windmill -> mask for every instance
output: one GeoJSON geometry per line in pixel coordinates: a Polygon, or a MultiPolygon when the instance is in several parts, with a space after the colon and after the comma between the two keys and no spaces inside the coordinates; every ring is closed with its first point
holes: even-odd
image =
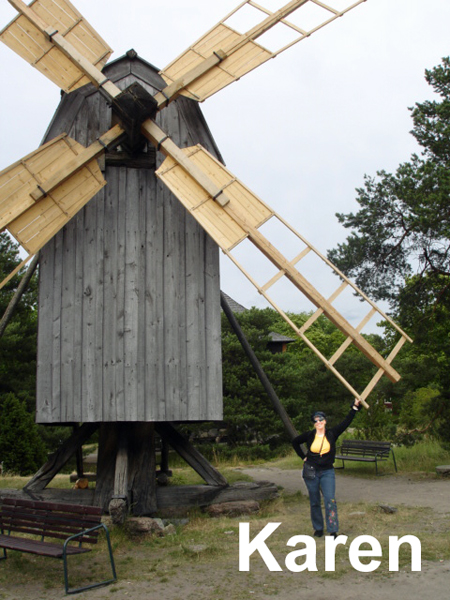
{"type": "MultiPolygon", "coordinates": [[[[202,460],[180,438],[169,422],[221,419],[217,247],[223,251],[355,398],[367,406],[367,398],[383,374],[394,382],[400,379],[391,362],[409,337],[296,230],[224,167],[205,123],[200,128],[189,125],[193,112],[201,119],[197,104],[362,3],[358,0],[338,9],[319,0],[295,0],[274,11],[250,0],[246,0],[153,78],[141,59],[128,52],[125,62],[137,66],[120,78],[121,61],[106,64],[112,50],[68,0],[36,0],[28,6],[20,0],[8,0],[20,13],[0,34],[1,40],[65,91],[61,108],[93,102],[109,109],[97,112],[94,141],[83,134],[76,111],[70,123],[83,142],[60,131],[62,122],[56,114],[45,145],[0,173],[0,229],[6,228],[29,254],[24,263],[41,251],[37,421],[44,423],[84,423],[74,434],[71,444],[29,484],[28,490],[40,491],[70,453],[101,423],[99,469],[95,502],[106,507],[112,496],[132,495],[136,513],[152,512],[158,504],[154,483],[154,450],[150,442],[154,427],[194,463],[202,460]],[[268,291],[280,281],[287,281],[314,304],[317,309],[301,328],[296,325],[268,291]],[[339,372],[337,361],[353,345],[377,367],[374,376],[360,391],[339,372]],[[392,323],[399,335],[399,342],[388,357],[381,356],[362,335],[363,328],[375,314],[392,323]],[[329,298],[320,294],[301,272],[301,261],[312,253],[337,274],[341,284],[329,298]],[[330,357],[324,357],[306,333],[319,316],[327,317],[346,337],[341,347],[330,357]],[[276,273],[263,283],[238,261],[232,251],[247,240],[275,266],[276,273]],[[368,315],[354,328],[338,310],[334,302],[348,288],[370,305],[368,315]],[[299,253],[288,258],[261,231],[269,221],[298,241],[299,253]],[[141,203],[133,208],[129,192],[117,171],[111,171],[114,160],[119,169],[148,169],[144,179],[126,177],[141,203]],[[289,30],[292,40],[274,52],[261,43],[264,36],[280,26],[289,30]],[[311,29],[303,28],[294,17],[310,4],[321,10],[324,18],[311,29]],[[228,24],[239,12],[250,9],[258,15],[254,25],[243,34],[228,24]],[[163,248],[169,252],[158,253],[158,218],[165,213],[163,248]],[[125,224],[126,248],[116,244],[115,231],[125,224]],[[115,329],[102,316],[114,305],[115,329]],[[169,230],[172,220],[185,219],[187,225],[169,230]],[[158,339],[165,349],[164,360],[157,358],[158,339]],[[185,124],[174,132],[169,130],[175,119],[185,124]],[[108,187],[115,190],[121,205],[115,205],[108,187]],[[172,193],[180,203],[170,214],[172,193]],[[114,298],[118,283],[124,291],[122,298],[114,298]],[[66,320],[66,314],[77,315],[76,321],[66,320]],[[144,238],[139,237],[144,222],[144,238]],[[105,228],[97,226],[104,218],[105,228]]],[[[198,467],[209,484],[224,485],[224,479],[205,463],[198,467]]]]}

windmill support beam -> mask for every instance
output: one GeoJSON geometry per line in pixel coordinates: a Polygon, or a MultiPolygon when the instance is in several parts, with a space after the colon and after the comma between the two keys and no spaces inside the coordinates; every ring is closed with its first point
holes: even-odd
{"type": "Polygon", "coordinates": [[[227,481],[223,475],[209,463],[205,457],[170,423],[164,422],[160,422],[155,425],[155,429],[164,440],[169,443],[176,452],[203,478],[208,485],[215,486],[228,486],[227,481]]]}
{"type": "Polygon", "coordinates": [[[239,340],[258,377],[266,392],[272,404],[274,409],[282,421],[284,428],[290,440],[293,440],[298,434],[291,421],[285,409],[272,386],[257,357],[250,345],[244,333],[230,307],[223,293],[221,291],[221,306],[232,328],[239,340]]]}
{"type": "Polygon", "coordinates": [[[28,493],[38,492],[42,491],[67,463],[70,459],[77,451],[93,434],[98,428],[98,423],[85,423],[80,427],[75,429],[73,433],[49,459],[24,487],[24,491],[28,493]]]}
{"type": "Polygon", "coordinates": [[[94,498],[94,504],[101,507],[112,515],[117,522],[122,522],[131,508],[134,515],[138,516],[154,514],[157,510],[156,493],[156,477],[155,436],[153,423],[137,422],[121,422],[119,423],[105,423],[101,424],[99,442],[96,486],[94,498]]]}
{"type": "Polygon", "coordinates": [[[0,322],[0,338],[1,338],[15,311],[23,295],[27,289],[33,275],[37,267],[39,260],[39,254],[36,254],[29,266],[19,285],[6,310],[0,322]]]}

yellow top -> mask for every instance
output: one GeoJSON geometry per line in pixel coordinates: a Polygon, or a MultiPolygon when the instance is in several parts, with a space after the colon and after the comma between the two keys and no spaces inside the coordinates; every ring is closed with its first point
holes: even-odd
{"type": "Polygon", "coordinates": [[[316,434],[313,443],[311,444],[310,451],[322,455],[330,451],[330,445],[325,435],[321,436],[316,434]]]}

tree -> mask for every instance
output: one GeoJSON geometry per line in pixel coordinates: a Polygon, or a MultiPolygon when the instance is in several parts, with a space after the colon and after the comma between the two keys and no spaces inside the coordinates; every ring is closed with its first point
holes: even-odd
{"type": "Polygon", "coordinates": [[[396,310],[412,296],[432,306],[443,301],[450,282],[450,106],[450,58],[444,58],[441,65],[426,71],[426,81],[440,97],[439,101],[435,100],[417,104],[411,110],[414,125],[412,133],[423,149],[421,156],[413,155],[410,161],[400,165],[394,174],[381,171],[374,177],[365,176],[365,186],[357,190],[359,209],[355,214],[337,214],[338,219],[345,227],[353,230],[345,242],[329,252],[329,258],[350,276],[355,277],[358,285],[375,298],[388,300],[396,310]]]}
{"type": "MultiPolygon", "coordinates": [[[[438,432],[443,439],[450,439],[450,283],[450,58],[444,58],[441,64],[425,72],[426,81],[437,95],[434,100],[418,103],[410,109],[413,122],[412,134],[422,148],[421,156],[414,154],[409,161],[399,166],[395,173],[378,172],[376,177],[365,176],[365,186],[357,190],[359,210],[355,213],[337,215],[340,222],[351,231],[345,242],[329,252],[328,256],[348,275],[356,279],[357,284],[372,297],[389,301],[395,317],[416,341],[413,345],[403,349],[396,361],[396,367],[403,378],[397,386],[381,382],[378,391],[394,401],[394,411],[404,420],[412,401],[424,397],[423,392],[415,392],[421,388],[436,390],[437,396],[427,405],[434,414],[433,431],[438,432]],[[400,407],[404,400],[405,408],[400,407]]],[[[431,416],[424,411],[415,411],[415,428],[427,427],[431,416]]],[[[388,330],[385,338],[394,341],[395,333],[388,330]]]]}
{"type": "MultiPolygon", "coordinates": [[[[37,280],[35,275],[32,279],[28,288],[24,294],[3,336],[0,340],[0,405],[3,397],[10,393],[14,394],[19,398],[26,401],[29,411],[35,411],[35,384],[37,329],[37,280]]],[[[0,280],[10,273],[21,261],[18,245],[11,240],[7,233],[0,233],[0,280]]],[[[20,276],[16,274],[0,292],[0,317],[3,315],[20,281],[20,276]]]]}
{"type": "MultiPolygon", "coordinates": [[[[291,336],[290,326],[274,310],[252,308],[236,316],[251,346],[255,352],[268,378],[297,430],[304,430],[310,426],[310,416],[313,410],[324,409],[332,421],[338,421],[346,412],[353,399],[344,387],[300,339],[288,345],[288,351],[273,355],[268,346],[270,331],[291,336]]],[[[224,419],[231,444],[238,444],[256,441],[263,443],[267,442],[286,441],[281,421],[275,412],[263,388],[232,329],[224,315],[222,324],[224,419]]],[[[308,331],[308,336],[322,353],[331,356],[340,346],[345,338],[326,318],[319,318],[308,331]]],[[[358,352],[349,349],[339,361],[339,369],[346,377],[352,372],[352,378],[358,385],[358,376],[367,383],[373,365],[358,352]]],[[[289,317],[298,327],[302,326],[311,315],[307,313],[293,314],[289,312],[289,317]]],[[[379,346],[380,340],[371,340],[379,346]]]]}
{"type": "Polygon", "coordinates": [[[8,394],[3,400],[0,410],[0,456],[3,463],[3,469],[19,475],[29,475],[35,473],[45,460],[46,456],[46,449],[35,424],[32,415],[28,412],[25,404],[12,394],[8,394]]]}

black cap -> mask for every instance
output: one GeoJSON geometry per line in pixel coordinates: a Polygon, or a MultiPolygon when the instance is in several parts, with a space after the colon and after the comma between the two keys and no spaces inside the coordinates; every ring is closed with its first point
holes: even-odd
{"type": "Polygon", "coordinates": [[[319,416],[326,420],[326,416],[324,412],[320,411],[317,411],[313,413],[311,417],[311,419],[314,423],[315,417],[319,416]]]}

